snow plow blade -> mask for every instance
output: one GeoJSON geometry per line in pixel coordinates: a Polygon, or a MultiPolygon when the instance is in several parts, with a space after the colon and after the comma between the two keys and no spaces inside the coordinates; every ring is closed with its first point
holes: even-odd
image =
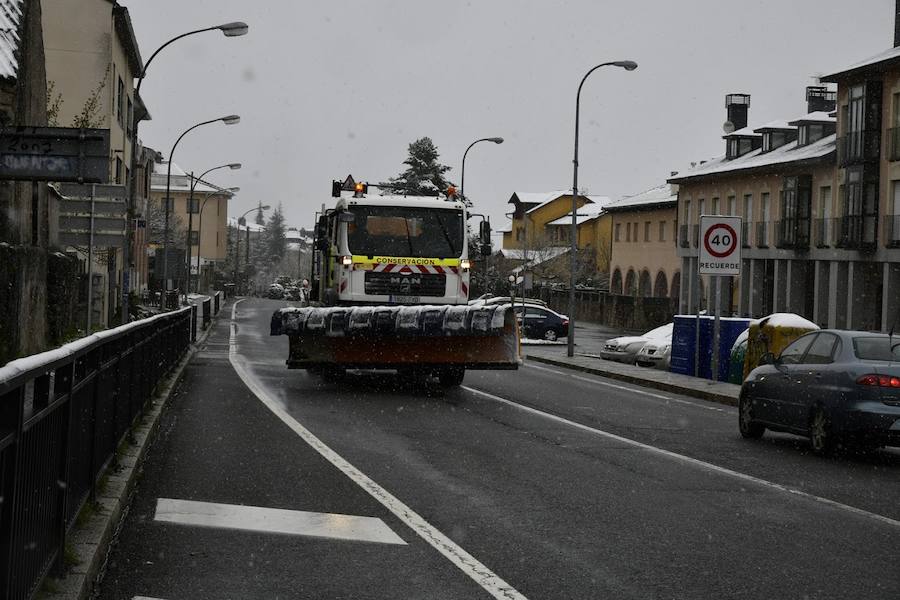
{"type": "Polygon", "coordinates": [[[287,367],[299,369],[333,366],[363,369],[391,369],[409,366],[458,366],[470,369],[516,369],[520,362],[518,329],[511,305],[484,307],[423,305],[415,306],[311,307],[281,309],[272,314],[271,335],[287,335],[290,340],[287,367]]]}

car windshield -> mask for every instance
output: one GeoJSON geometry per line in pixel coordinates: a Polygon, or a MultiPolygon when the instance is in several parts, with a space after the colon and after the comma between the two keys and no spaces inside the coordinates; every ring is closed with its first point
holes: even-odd
{"type": "Polygon", "coordinates": [[[896,338],[892,340],[887,336],[859,336],[853,338],[853,346],[856,357],[863,360],[892,361],[896,361],[900,360],[900,339],[896,338]]]}
{"type": "Polygon", "coordinates": [[[643,337],[654,339],[661,339],[667,337],[671,337],[673,330],[673,324],[670,323],[656,328],[649,331],[644,334],[643,333],[643,337]]]}
{"type": "Polygon", "coordinates": [[[355,219],[347,225],[347,238],[350,252],[355,255],[430,258],[454,258],[460,256],[464,241],[463,234],[462,212],[458,210],[397,207],[355,206],[351,208],[355,219]]]}

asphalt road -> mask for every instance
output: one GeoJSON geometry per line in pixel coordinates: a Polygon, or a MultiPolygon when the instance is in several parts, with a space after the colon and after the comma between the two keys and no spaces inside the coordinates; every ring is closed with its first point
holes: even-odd
{"type": "Polygon", "coordinates": [[[278,301],[246,300],[237,305],[231,360],[226,317],[191,365],[167,414],[102,583],[100,598],[481,598],[655,598],[900,598],[900,571],[896,566],[900,534],[900,454],[893,451],[828,459],[813,457],[804,439],[771,434],[754,443],[739,438],[735,409],[535,364],[513,372],[469,372],[462,389],[447,391],[409,387],[392,375],[352,374],[340,384],[327,384],[303,372],[285,370],[287,339],[268,337],[269,318],[278,301]],[[406,542],[404,546],[163,523],[153,520],[159,497],[376,517],[406,542]]]}

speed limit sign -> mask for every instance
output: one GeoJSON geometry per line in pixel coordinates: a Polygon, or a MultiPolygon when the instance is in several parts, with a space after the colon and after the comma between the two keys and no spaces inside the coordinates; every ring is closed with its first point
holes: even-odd
{"type": "Polygon", "coordinates": [[[740,275],[741,261],[741,247],[740,234],[742,227],[742,217],[735,216],[701,215],[700,220],[700,232],[699,270],[700,274],[717,275],[740,275]]]}

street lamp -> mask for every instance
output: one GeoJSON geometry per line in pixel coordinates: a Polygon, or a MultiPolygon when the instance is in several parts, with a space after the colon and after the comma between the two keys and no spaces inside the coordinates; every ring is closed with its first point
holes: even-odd
{"type": "Polygon", "coordinates": [[[577,266],[577,239],[578,157],[580,94],[585,81],[593,72],[602,67],[607,66],[621,67],[628,71],[633,71],[638,67],[637,63],[629,60],[602,63],[590,69],[583,77],[578,87],[576,98],[574,149],[573,166],[572,211],[572,216],[570,232],[570,246],[569,309],[569,324],[567,340],[567,356],[574,357],[575,302],[575,274],[577,266]]]}
{"type": "MultiPolygon", "coordinates": [[[[228,163],[211,168],[204,172],[198,177],[195,178],[192,172],[190,176],[191,181],[190,190],[188,201],[188,219],[187,244],[187,251],[186,262],[188,270],[188,284],[185,290],[185,297],[190,290],[192,247],[192,218],[194,211],[193,199],[196,186],[199,181],[202,181],[203,177],[212,171],[227,168],[234,170],[241,168],[241,163],[228,163]]],[[[200,251],[198,238],[198,258],[200,251]]]]}
{"type": "Polygon", "coordinates": [[[465,163],[467,153],[477,143],[485,141],[489,141],[498,144],[502,144],[504,140],[502,137],[490,137],[476,140],[469,145],[464,153],[462,160],[461,171],[460,195],[464,203],[467,200],[464,193],[465,163]]]}
{"type": "MultiPolygon", "coordinates": [[[[252,208],[245,212],[242,216],[238,218],[236,226],[237,231],[236,238],[235,264],[234,271],[234,275],[236,290],[237,292],[239,259],[240,257],[239,253],[240,237],[240,223],[250,212],[258,211],[262,212],[270,209],[271,205],[264,205],[252,208]]],[[[247,226],[248,244],[246,253],[247,255],[247,261],[249,264],[249,225],[247,226]]]]}
{"type": "MultiPolygon", "coordinates": [[[[182,38],[207,31],[220,30],[227,37],[235,37],[247,34],[250,27],[245,23],[241,22],[232,22],[224,24],[191,31],[181,34],[169,40],[156,49],[144,64],[138,77],[134,95],[136,106],[140,96],[140,90],[148,68],[155,57],[165,48],[174,42],[182,38]]],[[[129,187],[129,209],[134,208],[134,198],[136,194],[136,168],[138,145],[138,128],[141,119],[133,117],[130,165],[131,179],[128,183],[129,187]]],[[[129,305],[128,295],[125,293],[123,300],[123,325],[129,321],[129,305]]],[[[123,255],[123,264],[128,271],[130,262],[129,256],[130,248],[129,240],[125,241],[123,255]]],[[[150,177],[150,173],[145,173],[145,177],[150,177]]],[[[130,232],[130,227],[126,230],[130,232]]]]}
{"type": "Polygon", "coordinates": [[[227,125],[231,125],[239,123],[240,119],[239,115],[229,115],[227,116],[209,120],[198,123],[185,130],[177,139],[173,145],[168,157],[166,188],[166,194],[164,198],[165,210],[164,235],[163,276],[164,287],[164,291],[168,292],[168,256],[169,234],[169,218],[171,198],[170,196],[171,170],[175,150],[180,141],[191,131],[201,126],[221,121],[227,125]]]}

